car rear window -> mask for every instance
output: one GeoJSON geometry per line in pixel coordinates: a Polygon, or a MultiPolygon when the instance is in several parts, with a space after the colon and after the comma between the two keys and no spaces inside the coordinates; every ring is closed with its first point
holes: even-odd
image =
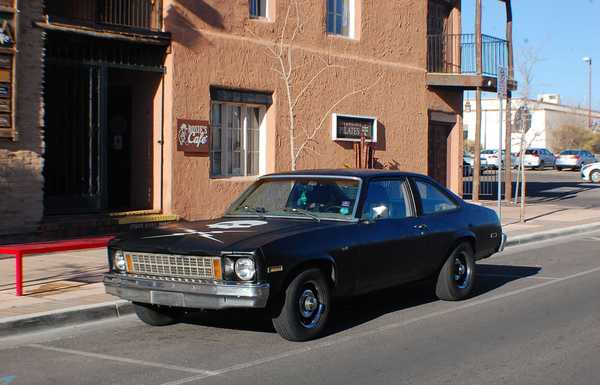
{"type": "Polygon", "coordinates": [[[579,154],[579,151],[575,150],[565,150],[560,152],[560,155],[575,155],[579,154]]]}
{"type": "Polygon", "coordinates": [[[526,150],[525,154],[528,155],[538,155],[538,150],[526,150]]]}

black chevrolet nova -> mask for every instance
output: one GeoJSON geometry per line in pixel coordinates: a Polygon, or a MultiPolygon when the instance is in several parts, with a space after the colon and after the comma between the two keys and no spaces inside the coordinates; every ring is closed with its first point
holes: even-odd
{"type": "Polygon", "coordinates": [[[275,329],[286,339],[300,341],[319,337],[329,317],[333,298],[363,293],[430,277],[435,277],[437,297],[446,300],[459,300],[470,296],[474,283],[476,261],[502,250],[506,239],[495,212],[487,208],[467,203],[426,176],[401,172],[358,170],[312,170],[264,176],[247,189],[231,206],[223,217],[215,220],[190,222],[143,232],[131,232],[117,237],[109,245],[109,270],[104,279],[107,292],[133,302],[139,318],[151,325],[166,325],[176,322],[181,313],[192,309],[263,308],[272,316],[275,329]]]}

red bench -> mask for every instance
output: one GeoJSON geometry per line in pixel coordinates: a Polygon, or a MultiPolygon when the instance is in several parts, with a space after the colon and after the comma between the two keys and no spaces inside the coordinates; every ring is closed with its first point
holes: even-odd
{"type": "Polygon", "coordinates": [[[114,236],[101,237],[78,239],[62,241],[8,245],[0,246],[0,254],[15,255],[16,279],[16,296],[23,296],[23,258],[25,255],[49,253],[55,252],[86,249],[106,247],[108,243],[114,236]]]}

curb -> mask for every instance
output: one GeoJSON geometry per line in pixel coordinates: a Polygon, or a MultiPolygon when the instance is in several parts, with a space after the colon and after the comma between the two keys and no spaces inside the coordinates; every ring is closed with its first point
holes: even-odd
{"type": "Polygon", "coordinates": [[[550,239],[556,239],[582,233],[592,232],[600,229],[600,222],[594,222],[590,223],[569,227],[533,233],[531,234],[514,237],[509,237],[505,247],[518,246],[550,239]]]}
{"type": "Polygon", "coordinates": [[[134,312],[133,306],[130,302],[122,300],[113,301],[89,305],[85,305],[50,311],[0,319],[0,338],[9,337],[43,330],[76,325],[106,319],[123,317],[134,312]]]}

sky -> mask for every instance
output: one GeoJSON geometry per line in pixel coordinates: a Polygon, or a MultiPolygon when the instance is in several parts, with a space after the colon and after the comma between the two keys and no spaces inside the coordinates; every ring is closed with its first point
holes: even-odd
{"type": "MultiPolygon", "coordinates": [[[[531,98],[543,93],[560,93],[562,104],[588,106],[588,66],[581,58],[588,56],[593,58],[592,102],[594,109],[600,110],[600,0],[513,0],[513,36],[515,56],[515,66],[519,65],[521,52],[534,52],[539,60],[532,71],[534,76],[531,86],[531,98]]],[[[504,3],[498,0],[482,0],[483,9],[482,32],[501,39],[505,37],[506,16],[504,3]]],[[[473,33],[475,28],[474,14],[475,10],[475,0],[462,0],[463,18],[463,33],[473,33]]],[[[517,72],[517,82],[521,78],[517,72]]]]}

